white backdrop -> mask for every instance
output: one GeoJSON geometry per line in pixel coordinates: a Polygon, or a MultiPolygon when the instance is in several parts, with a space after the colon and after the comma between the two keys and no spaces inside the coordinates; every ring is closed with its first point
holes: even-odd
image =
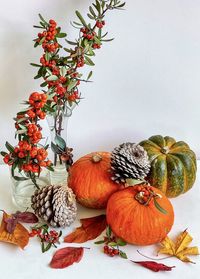
{"type": "MultiPolygon", "coordinates": [[[[91,151],[102,150],[110,150],[115,146],[125,141],[137,142],[154,134],[159,134],[172,136],[179,140],[184,140],[190,144],[192,149],[200,156],[200,131],[199,127],[200,111],[200,8],[200,1],[196,0],[127,0],[126,11],[111,12],[106,21],[110,35],[115,37],[114,41],[105,45],[97,54],[95,61],[96,65],[94,69],[93,83],[82,85],[81,90],[85,98],[80,105],[74,112],[69,124],[69,145],[75,148],[76,157],[91,151]]],[[[38,62],[42,49],[34,49],[32,40],[38,32],[31,27],[38,22],[37,14],[41,13],[48,18],[55,18],[67,32],[70,39],[76,38],[76,31],[70,26],[69,21],[75,19],[74,11],[77,9],[85,14],[88,6],[93,0],[5,0],[0,0],[0,125],[1,129],[0,148],[1,150],[6,140],[14,143],[14,122],[12,118],[21,107],[20,102],[28,98],[29,94],[33,91],[39,90],[39,82],[32,79],[36,70],[30,66],[29,62],[38,62]]]]}

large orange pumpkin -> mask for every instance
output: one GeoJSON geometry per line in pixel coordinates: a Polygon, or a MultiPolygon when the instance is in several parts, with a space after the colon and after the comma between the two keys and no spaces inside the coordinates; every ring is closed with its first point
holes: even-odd
{"type": "Polygon", "coordinates": [[[109,200],[107,206],[107,222],[110,227],[115,235],[123,239],[128,243],[139,245],[148,245],[160,242],[166,237],[170,230],[173,224],[174,220],[174,215],[173,208],[170,202],[166,196],[162,192],[156,188],[152,187],[151,188],[154,193],[160,195],[156,198],[157,204],[156,208],[153,198],[148,205],[142,204],[136,199],[136,195],[138,195],[137,186],[129,187],[123,190],[117,192],[112,195],[109,200]],[[165,209],[165,214],[162,212],[161,209],[165,209]]]}
{"type": "Polygon", "coordinates": [[[111,180],[111,175],[109,171],[110,167],[110,152],[95,152],[89,154],[82,157],[74,163],[70,169],[69,174],[68,184],[75,194],[78,202],[84,206],[91,208],[101,209],[106,207],[109,197],[121,187],[111,180]]]}

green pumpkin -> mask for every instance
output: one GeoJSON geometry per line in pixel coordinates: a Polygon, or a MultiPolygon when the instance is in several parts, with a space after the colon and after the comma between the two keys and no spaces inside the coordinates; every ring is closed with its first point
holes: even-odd
{"type": "Polygon", "coordinates": [[[196,155],[185,142],[181,141],[176,142],[174,138],[168,137],[169,136],[164,137],[160,135],[156,135],[151,137],[147,140],[140,142],[140,145],[147,151],[151,164],[151,169],[148,175],[147,179],[150,183],[150,184],[159,189],[169,197],[175,197],[179,195],[188,191],[193,185],[195,181],[197,168],[196,155]]]}

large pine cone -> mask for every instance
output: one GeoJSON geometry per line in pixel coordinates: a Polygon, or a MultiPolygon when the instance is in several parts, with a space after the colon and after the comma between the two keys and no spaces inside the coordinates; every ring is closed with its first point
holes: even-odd
{"type": "Polygon", "coordinates": [[[58,185],[59,186],[54,186],[50,185],[38,190],[37,189],[31,199],[33,204],[31,205],[34,210],[36,215],[54,227],[64,227],[68,226],[73,223],[75,219],[77,214],[77,210],[75,196],[70,188],[58,185]]]}
{"type": "Polygon", "coordinates": [[[112,180],[118,183],[125,183],[127,179],[131,178],[132,179],[136,179],[143,180],[147,175],[150,170],[150,164],[149,159],[147,153],[142,146],[139,145],[134,143],[124,143],[117,147],[113,150],[113,151],[111,155],[111,168],[113,173],[112,180]]]}

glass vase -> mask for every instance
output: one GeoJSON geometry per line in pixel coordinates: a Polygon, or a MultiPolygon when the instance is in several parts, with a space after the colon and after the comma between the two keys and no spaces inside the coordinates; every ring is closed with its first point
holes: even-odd
{"type": "Polygon", "coordinates": [[[35,180],[37,187],[36,186],[31,179],[22,180],[26,178],[22,170],[20,173],[17,168],[15,171],[15,177],[17,177],[17,179],[15,179],[11,174],[12,188],[12,200],[15,205],[18,209],[23,210],[23,211],[27,209],[31,210],[31,197],[35,191],[35,190],[39,188],[40,189],[50,183],[49,171],[48,170],[44,168],[41,172],[39,176],[35,180]]]}
{"type": "Polygon", "coordinates": [[[47,120],[50,132],[51,138],[51,142],[49,152],[49,158],[53,163],[54,171],[50,171],[49,176],[50,174],[50,181],[53,186],[58,184],[63,185],[67,183],[68,173],[68,169],[72,162],[72,158],[71,149],[67,147],[68,132],[67,127],[68,129],[68,121],[73,109],[75,105],[70,107],[66,105],[59,107],[58,105],[56,112],[52,113],[47,116],[47,120]]]}

